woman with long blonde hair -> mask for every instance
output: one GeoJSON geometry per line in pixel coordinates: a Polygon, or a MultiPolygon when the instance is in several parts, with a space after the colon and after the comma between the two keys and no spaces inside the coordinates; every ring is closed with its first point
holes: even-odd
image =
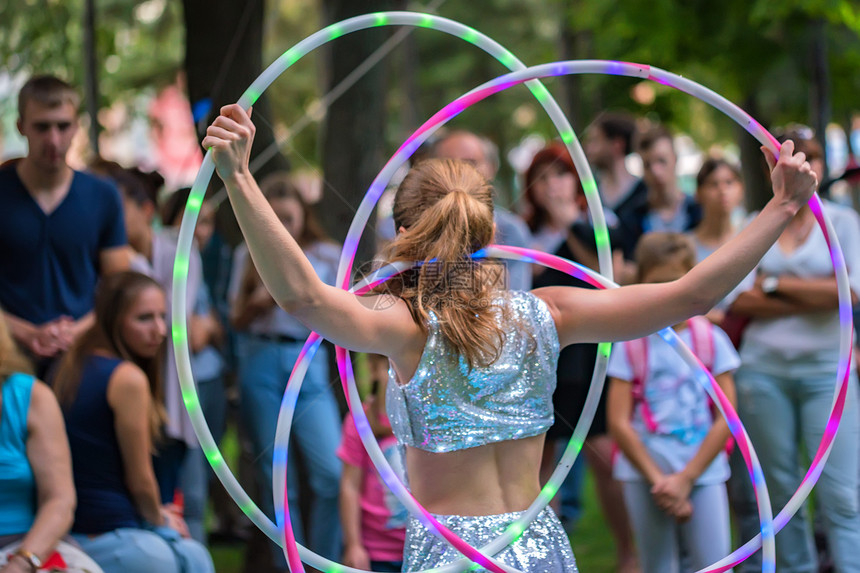
{"type": "MultiPolygon", "coordinates": [[[[249,114],[237,105],[229,105],[209,128],[203,146],[211,150],[261,278],[280,306],[335,344],[357,351],[382,354],[390,358],[392,374],[387,407],[397,439],[406,446],[406,469],[413,496],[468,543],[480,545],[496,535],[535,499],[540,490],[538,476],[545,432],[554,420],[551,401],[559,348],[578,342],[616,341],[640,337],[708,310],[751,270],[818,184],[802,154],[794,155],[792,143],[784,144],[778,161],[771,158],[775,196],[755,221],[727,245],[678,281],[636,285],[602,291],[553,286],[529,292],[506,292],[494,283],[486,263],[471,260],[470,255],[493,241],[493,207],[491,186],[469,164],[447,160],[427,160],[412,169],[399,188],[394,203],[394,219],[398,234],[387,250],[386,262],[402,260],[423,264],[371,296],[358,296],[321,282],[296,242],[270,209],[249,171],[248,162],[254,130],[249,114]]],[[[576,571],[576,566],[567,537],[551,510],[544,510],[514,544],[495,555],[500,561],[524,571],[576,571]]],[[[414,518],[408,527],[403,570],[413,571],[454,561],[461,554],[429,534],[414,518]]]]}

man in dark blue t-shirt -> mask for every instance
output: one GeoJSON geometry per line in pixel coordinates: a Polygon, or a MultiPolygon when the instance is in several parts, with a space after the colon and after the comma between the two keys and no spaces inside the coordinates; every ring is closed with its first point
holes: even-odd
{"type": "MultiPolygon", "coordinates": [[[[644,182],[629,172],[627,166],[627,157],[634,153],[634,146],[637,129],[634,116],[621,112],[607,112],[599,116],[587,130],[584,147],[588,161],[598,172],[598,189],[604,209],[613,213],[615,220],[607,212],[607,224],[614,228],[613,235],[618,236],[618,243],[613,243],[613,247],[621,247],[625,261],[631,261],[627,267],[633,266],[634,251],[642,231],[640,210],[647,202],[647,189],[644,182]]],[[[633,279],[635,268],[615,269],[617,280],[624,284],[633,279]]]]}
{"type": "Polygon", "coordinates": [[[643,179],[647,187],[647,200],[639,208],[638,215],[642,232],[664,231],[681,233],[691,230],[701,222],[701,208],[693,198],[685,194],[678,184],[676,172],[677,158],[672,135],[665,127],[657,125],[641,134],[638,143],[638,151],[643,161],[643,179]]]}
{"type": "Polygon", "coordinates": [[[36,76],[26,83],[19,94],[18,131],[28,140],[28,153],[26,157],[0,170],[0,305],[16,341],[39,362],[63,352],[78,335],[91,325],[95,286],[99,276],[127,269],[129,260],[121,201],[115,188],[107,182],[74,170],[66,164],[66,155],[78,128],[77,113],[79,98],[72,87],[53,76],[36,76]]]}

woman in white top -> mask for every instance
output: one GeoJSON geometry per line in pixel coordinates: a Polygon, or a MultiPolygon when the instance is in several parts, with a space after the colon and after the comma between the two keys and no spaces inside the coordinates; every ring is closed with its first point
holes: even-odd
{"type": "MultiPolygon", "coordinates": [[[[709,158],[704,162],[697,175],[696,199],[702,210],[702,221],[689,233],[695,247],[697,263],[702,261],[737,234],[739,229],[734,218],[744,199],[744,186],[739,168],[723,158],[709,158]]],[[[715,324],[722,324],[729,301],[722,301],[706,315],[715,324]]]]}
{"type": "MultiPolygon", "coordinates": [[[[800,484],[804,470],[798,460],[802,442],[808,456],[812,456],[821,440],[833,399],[838,359],[838,335],[837,286],[825,240],[808,206],[800,210],[761,261],[755,275],[746,280],[747,288],[738,295],[731,308],[733,313],[750,317],[740,348],[742,364],[736,375],[739,413],[758,451],[775,512],[782,508],[800,484]]],[[[860,514],[858,510],[858,429],[857,380],[850,381],[844,413],[828,462],[816,487],[816,510],[822,515],[836,569],[842,573],[860,571],[857,551],[860,546],[860,514]]],[[[777,569],[781,571],[816,571],[816,553],[805,511],[791,520],[777,537],[777,569]]],[[[825,202],[824,211],[830,218],[845,256],[854,302],[860,290],[860,221],[854,211],[825,202]]],[[[804,151],[819,177],[823,176],[822,150],[816,141],[795,135],[798,149],[804,151]]],[[[741,514],[741,537],[747,539],[759,530],[753,499],[735,509],[741,514]]]]}

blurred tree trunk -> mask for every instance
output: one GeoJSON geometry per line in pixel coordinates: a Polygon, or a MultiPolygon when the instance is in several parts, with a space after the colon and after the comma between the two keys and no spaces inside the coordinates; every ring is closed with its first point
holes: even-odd
{"type": "MultiPolygon", "coordinates": [[[[761,151],[759,142],[742,128],[737,127],[738,135],[742,173],[745,189],[745,206],[749,212],[762,209],[767,202],[772,196],[772,191],[767,173],[767,167],[761,151]]],[[[758,119],[765,126],[770,125],[770,118],[761,115],[763,111],[757,104],[755,96],[749,95],[743,103],[743,109],[753,117],[758,119]]]]}
{"type": "MultiPolygon", "coordinates": [[[[344,239],[360,201],[385,160],[386,64],[374,66],[327,109],[322,141],[322,156],[324,179],[322,222],[329,234],[340,242],[344,239]]],[[[329,76],[325,83],[326,92],[336,86],[380,46],[390,36],[390,28],[379,28],[366,30],[343,36],[330,44],[327,54],[329,76]]],[[[325,25],[361,14],[393,9],[397,3],[393,0],[323,0],[325,25]]],[[[356,258],[356,266],[372,258],[375,240],[375,218],[370,219],[356,258]]]]}
{"type": "MultiPolygon", "coordinates": [[[[594,82],[584,75],[576,74],[569,74],[561,77],[560,82],[563,91],[560,98],[560,103],[571,125],[578,134],[580,138],[584,136],[583,130],[603,107],[603,98],[600,90],[594,82]]],[[[593,58],[593,32],[589,30],[581,30],[573,29],[579,2],[575,1],[567,4],[559,9],[563,12],[559,15],[562,21],[559,44],[560,60],[576,60],[593,58]]]]}
{"type": "MultiPolygon", "coordinates": [[[[211,101],[209,112],[198,118],[198,136],[202,139],[206,128],[217,115],[222,105],[236,102],[244,91],[261,72],[262,64],[263,21],[265,9],[265,0],[248,0],[242,3],[231,0],[183,0],[186,37],[185,70],[187,76],[188,96],[193,107],[207,100],[211,101]]],[[[257,128],[252,154],[252,160],[263,151],[276,145],[272,126],[273,116],[265,93],[254,105],[254,121],[257,128]]],[[[227,200],[219,211],[219,227],[234,245],[239,239],[238,228],[227,200]]],[[[255,171],[257,178],[274,171],[289,169],[289,162],[277,151],[255,171]]]]}
{"type": "MultiPolygon", "coordinates": [[[[832,117],[832,108],[830,94],[830,75],[827,46],[827,23],[822,18],[809,23],[812,30],[811,38],[812,46],[810,52],[811,79],[810,84],[810,116],[816,137],[825,150],[826,144],[825,138],[826,128],[832,117]]],[[[824,159],[825,165],[825,174],[827,174],[827,158],[825,153],[824,159]]]]}

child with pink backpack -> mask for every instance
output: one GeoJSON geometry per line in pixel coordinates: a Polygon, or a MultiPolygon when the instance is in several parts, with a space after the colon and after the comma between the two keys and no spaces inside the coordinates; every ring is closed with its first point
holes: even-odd
{"type": "MultiPolygon", "coordinates": [[[[656,333],[648,337],[618,344],[613,349],[608,368],[609,385],[607,406],[609,429],[618,447],[613,466],[613,477],[623,483],[624,497],[634,532],[643,573],[678,573],[681,569],[681,554],[685,563],[697,571],[730,553],[730,532],[729,511],[725,484],[730,472],[725,450],[730,434],[724,418],[716,411],[705,390],[692,371],[669,344],[656,333]]],[[[648,233],[641,238],[636,250],[639,281],[651,283],[674,281],[694,267],[696,255],[692,242],[680,233],[648,233]]],[[[703,317],[695,317],[673,327],[712,374],[733,404],[735,396],[732,372],[740,365],[740,360],[726,334],[703,317]]]]}

